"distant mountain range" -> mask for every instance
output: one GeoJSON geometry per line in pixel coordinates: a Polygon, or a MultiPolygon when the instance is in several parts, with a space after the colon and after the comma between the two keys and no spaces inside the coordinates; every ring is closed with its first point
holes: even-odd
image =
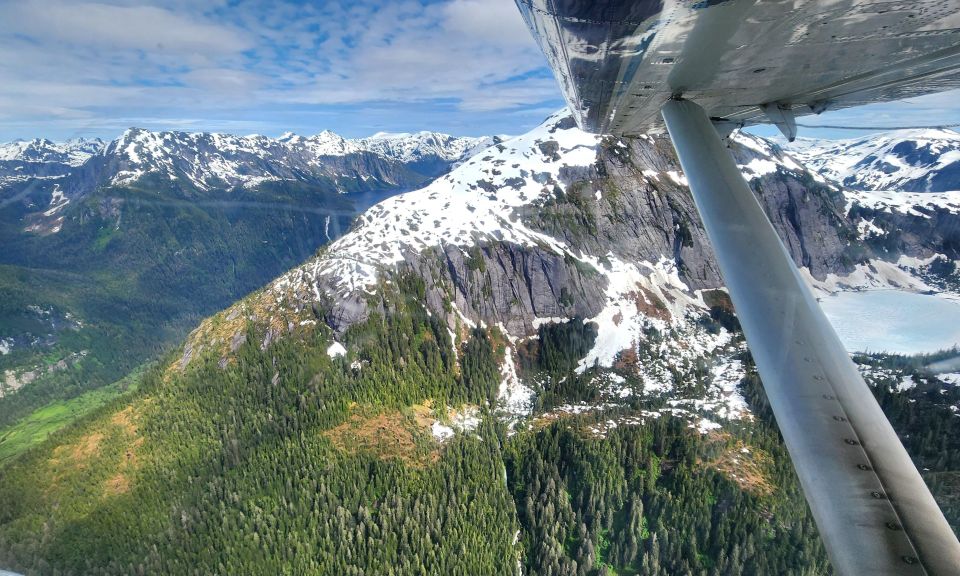
{"type": "Polygon", "coordinates": [[[46,140],[19,141],[0,145],[0,202],[3,188],[16,189],[16,184],[45,179],[44,185],[50,190],[55,183],[68,201],[101,186],[131,184],[148,175],[178,182],[197,191],[251,187],[266,181],[327,182],[344,192],[363,191],[373,188],[414,187],[442,173],[475,150],[494,143],[494,137],[470,138],[427,132],[412,134],[379,134],[369,138],[349,140],[328,131],[307,138],[289,133],[276,139],[258,135],[238,136],[212,133],[157,132],[132,128],[111,142],[83,139],[57,143],[46,140]]]}
{"type": "Polygon", "coordinates": [[[861,190],[880,190],[918,192],[939,192],[960,190],[960,133],[951,130],[925,129],[921,130],[901,130],[845,140],[820,140],[800,138],[784,147],[800,161],[823,176],[848,187],[861,190]]]}
{"type": "Polygon", "coordinates": [[[64,164],[70,166],[78,166],[82,164],[91,156],[101,151],[105,145],[101,139],[87,139],[81,138],[60,143],[38,138],[33,140],[19,140],[12,142],[0,144],[0,162],[31,163],[43,163],[64,164]]]}
{"type": "Polygon", "coordinates": [[[356,215],[381,198],[424,186],[479,148],[499,142],[499,138],[456,137],[438,133],[383,134],[352,141],[327,131],[307,138],[288,133],[279,138],[129,129],[115,141],[77,140],[61,143],[41,139],[0,144],[0,398],[28,385],[26,392],[0,403],[0,426],[42,402],[110,382],[164,347],[178,341],[197,320],[223,307],[315,253],[318,247],[344,233],[356,215]],[[54,370],[45,367],[46,358],[53,358],[54,370]]]}

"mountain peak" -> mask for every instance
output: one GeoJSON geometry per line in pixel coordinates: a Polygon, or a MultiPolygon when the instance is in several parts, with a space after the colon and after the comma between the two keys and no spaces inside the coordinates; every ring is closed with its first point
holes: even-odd
{"type": "Polygon", "coordinates": [[[905,129],[856,138],[828,141],[803,139],[784,147],[800,160],[826,177],[858,190],[900,190],[908,192],[939,192],[960,190],[960,133],[946,129],[905,129]]]}
{"type": "Polygon", "coordinates": [[[45,138],[35,138],[31,140],[20,139],[0,145],[0,160],[18,162],[45,163],[57,163],[72,166],[78,166],[82,164],[91,156],[102,150],[104,144],[100,139],[88,140],[81,138],[58,143],[45,138]]]}

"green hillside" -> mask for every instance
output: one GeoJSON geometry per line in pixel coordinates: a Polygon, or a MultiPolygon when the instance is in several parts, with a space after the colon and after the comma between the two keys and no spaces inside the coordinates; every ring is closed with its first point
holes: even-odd
{"type": "Polygon", "coordinates": [[[318,246],[347,229],[359,206],[351,197],[338,194],[332,186],[285,182],[264,183],[255,189],[203,193],[202,197],[175,182],[144,178],[137,187],[101,189],[64,209],[62,229],[53,235],[24,232],[31,217],[22,205],[13,204],[0,211],[0,338],[15,342],[10,353],[0,357],[0,374],[10,369],[23,384],[19,390],[0,398],[0,436],[10,426],[44,405],[48,409],[117,380],[181,340],[202,317],[222,308],[314,253],[318,246]]]}
{"type": "MultiPolygon", "coordinates": [[[[325,352],[332,340],[328,328],[307,326],[261,350],[265,326],[248,324],[246,342],[222,364],[220,348],[211,347],[180,373],[178,361],[147,370],[137,391],[93,413],[0,470],[0,563],[27,573],[122,574],[153,573],[512,574],[519,560],[529,574],[824,573],[825,557],[786,456],[768,417],[725,433],[702,436],[682,421],[667,416],[598,436],[590,427],[609,413],[537,422],[529,430],[510,435],[488,405],[495,388],[500,336],[497,331],[466,330],[456,359],[446,326],[419,306],[423,285],[408,277],[387,293],[382,313],[352,328],[340,339],[352,353],[333,359],[325,352]],[[431,434],[428,422],[467,406],[479,406],[481,425],[440,444],[431,434]],[[732,474],[732,456],[750,450],[743,481],[732,474]]],[[[214,336],[229,320],[222,314],[204,323],[199,333],[214,336]]]]}

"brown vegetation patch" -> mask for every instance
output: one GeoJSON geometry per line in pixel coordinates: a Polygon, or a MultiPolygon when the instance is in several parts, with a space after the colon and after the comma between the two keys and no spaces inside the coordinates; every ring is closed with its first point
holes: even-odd
{"type": "Polygon", "coordinates": [[[128,435],[137,435],[137,429],[134,423],[135,414],[133,406],[131,405],[123,410],[115,414],[111,418],[111,423],[120,427],[128,435]]]}
{"type": "Polygon", "coordinates": [[[744,491],[760,497],[766,497],[773,493],[774,487],[767,476],[767,471],[772,467],[772,458],[767,452],[754,447],[747,446],[741,439],[731,444],[729,434],[721,432],[714,432],[708,436],[712,442],[725,444],[718,455],[710,461],[700,462],[704,467],[713,469],[722,474],[735,483],[744,491]]]}
{"type": "Polygon", "coordinates": [[[127,475],[122,473],[118,473],[106,481],[104,487],[105,495],[110,496],[117,495],[129,492],[130,488],[130,481],[127,475]]]}
{"type": "Polygon", "coordinates": [[[90,424],[91,431],[72,442],[63,444],[55,448],[46,463],[48,483],[45,487],[45,493],[54,498],[67,486],[82,486],[85,492],[90,493],[90,484],[99,485],[102,496],[107,497],[128,492],[132,487],[135,472],[141,465],[138,456],[139,450],[145,439],[139,435],[138,422],[143,406],[129,405],[90,424]]]}
{"type": "Polygon", "coordinates": [[[406,464],[419,467],[435,461],[439,458],[438,446],[430,434],[430,427],[434,421],[429,404],[425,403],[401,411],[381,412],[377,413],[357,407],[346,421],[332,429],[325,431],[324,435],[329,438],[335,447],[348,453],[369,452],[383,459],[400,459],[406,464]]]}
{"type": "Polygon", "coordinates": [[[717,307],[729,312],[735,312],[729,295],[725,291],[717,289],[712,290],[705,290],[701,293],[705,304],[710,308],[717,307]]]}
{"type": "Polygon", "coordinates": [[[631,293],[638,312],[648,317],[651,317],[666,321],[670,321],[671,315],[669,309],[661,299],[651,291],[641,286],[638,286],[638,291],[631,293]]]}
{"type": "Polygon", "coordinates": [[[143,437],[138,435],[138,430],[136,423],[139,414],[131,405],[111,416],[110,421],[114,428],[117,439],[121,441],[122,450],[117,467],[118,472],[104,482],[104,495],[109,496],[128,492],[131,484],[130,478],[139,466],[138,457],[138,449],[143,443],[143,437]]]}
{"type": "Polygon", "coordinates": [[[547,428],[555,422],[565,418],[569,418],[571,415],[566,413],[558,412],[548,412],[537,416],[530,421],[531,430],[538,431],[547,428]]]}
{"type": "Polygon", "coordinates": [[[98,453],[101,444],[104,438],[102,433],[97,432],[86,435],[69,449],[70,457],[79,464],[83,464],[98,453]]]}
{"type": "Polygon", "coordinates": [[[617,371],[635,375],[639,372],[639,358],[636,350],[637,346],[635,340],[631,346],[620,351],[616,356],[613,367],[617,371]]]}

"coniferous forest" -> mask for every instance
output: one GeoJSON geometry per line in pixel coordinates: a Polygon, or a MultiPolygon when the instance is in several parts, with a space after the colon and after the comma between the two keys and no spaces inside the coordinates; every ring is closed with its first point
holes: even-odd
{"type": "MultiPolygon", "coordinates": [[[[704,435],[668,413],[597,433],[597,424],[613,416],[636,414],[647,405],[641,400],[612,412],[538,420],[514,432],[494,413],[503,338],[496,329],[463,329],[454,342],[444,322],[422,307],[423,280],[408,276],[380,289],[379,312],[338,337],[350,352],[334,359],[326,353],[333,336],[323,323],[263,346],[263,328],[250,322],[244,343],[225,362],[212,350],[180,370],[173,356],[143,373],[137,392],[118,398],[0,469],[0,563],[27,574],[438,574],[623,575],[830,574],[829,564],[755,376],[740,384],[757,417],[704,435]],[[480,424],[439,444],[424,423],[466,406],[478,407],[480,424]]],[[[956,426],[931,409],[924,419],[932,433],[907,444],[930,469],[950,469],[960,452],[948,433],[956,426]]],[[[590,331],[573,322],[568,335],[548,330],[540,346],[550,355],[579,354],[590,331]]],[[[911,403],[880,390],[896,424],[912,425],[911,403]]],[[[525,370],[555,369],[531,351],[525,370]]]]}

